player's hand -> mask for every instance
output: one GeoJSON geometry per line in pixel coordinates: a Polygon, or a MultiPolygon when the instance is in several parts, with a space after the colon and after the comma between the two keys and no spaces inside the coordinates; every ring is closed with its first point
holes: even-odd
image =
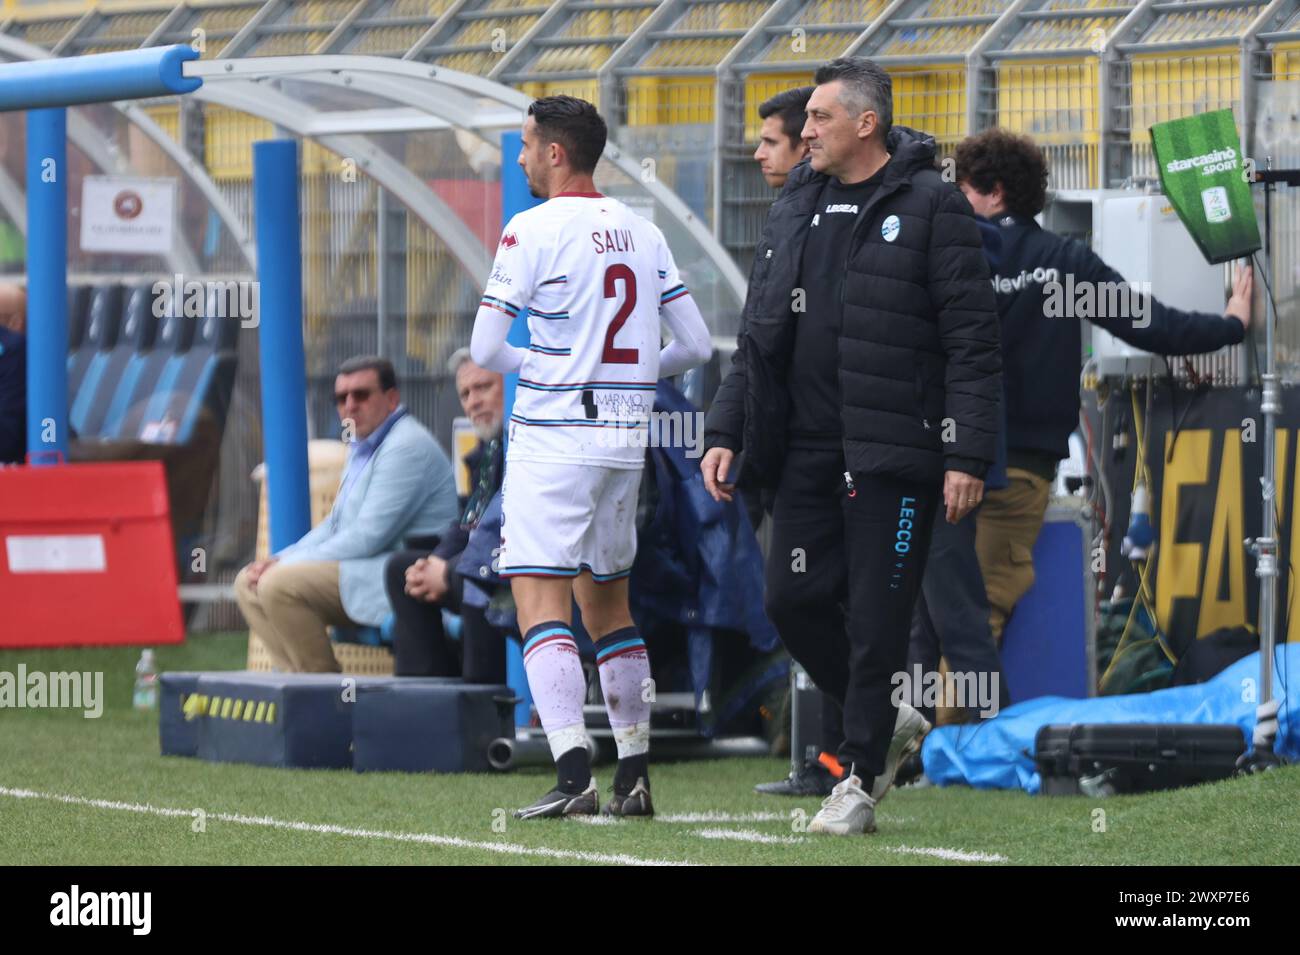
{"type": "Polygon", "coordinates": [[[1235,266],[1234,271],[1233,292],[1228,302],[1225,310],[1227,314],[1241,322],[1244,328],[1249,329],[1252,317],[1253,295],[1253,268],[1248,260],[1245,266],[1235,266]]]}
{"type": "Polygon", "coordinates": [[[716,447],[707,451],[701,461],[701,469],[706,489],[715,501],[733,501],[734,477],[730,473],[736,454],[727,448],[716,447]],[[728,476],[733,478],[731,482],[727,482],[728,476]]]}
{"type": "Polygon", "coordinates": [[[256,561],[247,566],[247,576],[246,578],[251,589],[256,592],[259,580],[269,568],[278,561],[274,557],[256,561]]]}
{"type": "Polygon", "coordinates": [[[961,471],[949,470],[945,472],[944,487],[944,501],[946,508],[946,518],[949,523],[956,524],[976,507],[983,498],[984,482],[980,479],[961,471]]]}
{"type": "Polygon", "coordinates": [[[448,591],[446,579],[447,562],[438,557],[431,555],[429,557],[419,559],[407,570],[405,591],[408,595],[430,603],[439,601],[448,591]]]}

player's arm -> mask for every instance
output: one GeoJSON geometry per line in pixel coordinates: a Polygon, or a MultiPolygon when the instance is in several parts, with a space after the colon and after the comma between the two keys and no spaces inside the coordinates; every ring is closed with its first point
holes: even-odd
{"type": "Polygon", "coordinates": [[[507,343],[507,337],[517,316],[526,309],[535,288],[537,263],[541,253],[536,229],[523,229],[518,216],[514,216],[505,227],[476,316],[470,346],[472,360],[481,367],[503,374],[518,371],[528,351],[507,343]]]}
{"type": "Polygon", "coordinates": [[[507,338],[514,321],[514,315],[500,306],[485,303],[480,305],[475,321],[470,346],[472,360],[481,367],[503,374],[515,372],[519,369],[527,350],[507,343],[507,338]]]}
{"type": "Polygon", "coordinates": [[[680,293],[673,297],[666,295],[660,307],[660,317],[674,337],[661,351],[659,367],[659,377],[664,378],[672,377],[708,361],[712,353],[712,342],[708,328],[692,296],[682,286],[680,293]]]}
{"type": "Polygon", "coordinates": [[[661,351],[659,373],[660,378],[668,378],[705,363],[712,355],[712,341],[709,331],[693,298],[682,281],[668,244],[662,232],[655,227],[658,243],[658,269],[661,282],[659,299],[661,321],[674,337],[661,351]]]}

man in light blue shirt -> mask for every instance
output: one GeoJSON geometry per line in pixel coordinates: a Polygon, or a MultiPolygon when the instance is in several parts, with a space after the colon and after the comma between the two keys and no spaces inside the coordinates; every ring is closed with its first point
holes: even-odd
{"type": "Polygon", "coordinates": [[[384,563],[410,539],[435,536],[455,517],[457,505],[454,477],[450,461],[431,435],[401,404],[393,365],[383,358],[365,357],[347,360],[340,368],[335,384],[336,405],[349,443],[348,461],[334,506],[324,521],[295,543],[267,559],[251,563],[240,572],[235,583],[236,597],[250,626],[266,644],[277,669],[286,672],[336,672],[340,670],[325,629],[330,625],[380,625],[391,611],[384,588],[384,563]]]}

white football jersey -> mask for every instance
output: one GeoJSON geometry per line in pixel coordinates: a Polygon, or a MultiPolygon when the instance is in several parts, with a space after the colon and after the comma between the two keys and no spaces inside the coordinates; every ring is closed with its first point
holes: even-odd
{"type": "Polygon", "coordinates": [[[509,429],[510,459],[638,468],[644,465],[646,423],[653,408],[661,348],[660,306],[687,294],[663,235],[656,226],[615,199],[593,194],[561,194],[512,218],[504,230],[481,304],[513,316],[527,308],[531,343],[522,364],[509,429]]]}

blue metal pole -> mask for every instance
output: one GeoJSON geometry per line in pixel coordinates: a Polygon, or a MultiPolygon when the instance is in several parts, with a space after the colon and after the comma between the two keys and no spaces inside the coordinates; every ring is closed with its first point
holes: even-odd
{"type": "Polygon", "coordinates": [[[52,464],[67,459],[68,440],[67,315],[67,182],[65,109],[31,110],[27,117],[27,155],[26,159],[28,316],[27,341],[27,443],[30,461],[35,464],[52,464]]]}
{"type": "MultiPolygon", "coordinates": [[[[542,201],[530,193],[525,175],[517,160],[522,148],[522,132],[504,132],[501,139],[502,157],[502,229],[518,213],[537,205],[542,201]]],[[[516,726],[528,726],[532,696],[522,661],[522,656],[512,640],[507,640],[507,656],[508,684],[520,699],[516,707],[516,726]]],[[[526,348],[530,341],[527,321],[528,311],[525,303],[520,303],[522,307],[511,328],[508,338],[510,344],[526,348]]],[[[508,436],[510,419],[517,389],[518,373],[505,375],[504,393],[503,436],[508,436]]]]}
{"type": "Polygon", "coordinates": [[[187,44],[91,55],[28,61],[0,65],[0,111],[46,108],[189,93],[202,86],[202,78],[183,76],[183,63],[199,58],[199,53],[187,44]]]}
{"type": "MultiPolygon", "coordinates": [[[[532,195],[529,190],[524,172],[517,162],[522,146],[522,132],[502,132],[501,144],[502,156],[502,225],[503,229],[514,215],[539,204],[543,201],[532,195]]],[[[527,320],[528,312],[525,303],[519,303],[524,306],[512,326],[507,340],[510,344],[526,348],[530,342],[527,320]]],[[[518,374],[512,373],[504,377],[504,422],[509,423],[516,394],[518,374]]],[[[508,426],[502,432],[508,435],[508,426]]]]}
{"type": "Polygon", "coordinates": [[[297,143],[293,140],[268,140],[253,144],[254,198],[260,304],[259,331],[264,451],[267,473],[271,554],[299,540],[311,527],[307,445],[305,358],[303,341],[300,216],[297,143]]]}

